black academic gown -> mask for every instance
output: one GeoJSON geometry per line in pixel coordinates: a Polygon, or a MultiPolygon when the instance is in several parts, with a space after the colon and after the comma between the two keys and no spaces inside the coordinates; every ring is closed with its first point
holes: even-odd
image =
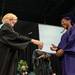
{"type": "Polygon", "coordinates": [[[3,25],[0,29],[0,75],[16,75],[16,70],[17,64],[16,66],[17,52],[19,50],[25,50],[26,46],[31,42],[31,39],[27,37],[23,36],[21,36],[16,32],[13,30],[13,28],[8,25],[3,25]]]}

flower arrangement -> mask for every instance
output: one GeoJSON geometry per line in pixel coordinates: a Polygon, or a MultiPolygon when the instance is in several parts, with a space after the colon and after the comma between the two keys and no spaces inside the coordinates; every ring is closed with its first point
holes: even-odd
{"type": "Polygon", "coordinates": [[[27,75],[28,73],[27,74],[28,69],[28,65],[26,61],[24,60],[20,60],[18,63],[17,69],[20,74],[21,75],[27,75]]]}

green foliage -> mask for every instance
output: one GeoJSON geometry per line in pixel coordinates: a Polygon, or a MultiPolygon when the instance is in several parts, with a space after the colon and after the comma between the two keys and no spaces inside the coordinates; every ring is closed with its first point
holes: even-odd
{"type": "Polygon", "coordinates": [[[20,60],[18,63],[17,70],[20,72],[29,70],[28,69],[28,65],[26,61],[24,60],[20,60]]]}

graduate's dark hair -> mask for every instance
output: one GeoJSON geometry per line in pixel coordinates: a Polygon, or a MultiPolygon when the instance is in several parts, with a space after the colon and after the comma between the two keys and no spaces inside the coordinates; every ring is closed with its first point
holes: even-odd
{"type": "Polygon", "coordinates": [[[70,20],[71,22],[72,27],[75,23],[75,21],[73,17],[69,17],[65,16],[67,17],[62,17],[62,19],[70,20]]]}

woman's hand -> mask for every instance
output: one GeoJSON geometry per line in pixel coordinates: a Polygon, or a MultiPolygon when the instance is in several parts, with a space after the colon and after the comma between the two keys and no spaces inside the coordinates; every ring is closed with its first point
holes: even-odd
{"type": "Polygon", "coordinates": [[[58,47],[53,44],[52,43],[52,47],[50,47],[51,50],[56,51],[58,50],[58,47]]]}
{"type": "Polygon", "coordinates": [[[64,55],[64,50],[62,49],[58,49],[60,50],[56,51],[56,56],[60,57],[64,55]]]}
{"type": "Polygon", "coordinates": [[[38,45],[38,48],[41,49],[43,48],[43,42],[42,42],[38,40],[32,39],[31,42],[36,45],[38,45]]]}

